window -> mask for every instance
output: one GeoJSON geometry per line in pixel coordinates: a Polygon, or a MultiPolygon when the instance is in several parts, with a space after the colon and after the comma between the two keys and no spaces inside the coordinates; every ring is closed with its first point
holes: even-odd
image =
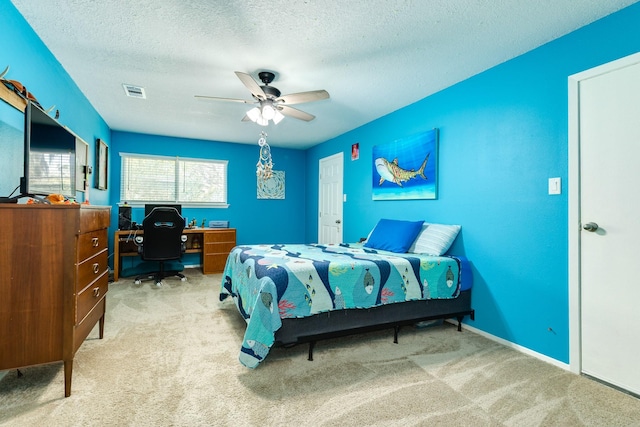
{"type": "Polygon", "coordinates": [[[218,207],[227,207],[227,161],[144,155],[121,153],[121,201],[129,204],[159,202],[169,202],[195,206],[218,207]]]}

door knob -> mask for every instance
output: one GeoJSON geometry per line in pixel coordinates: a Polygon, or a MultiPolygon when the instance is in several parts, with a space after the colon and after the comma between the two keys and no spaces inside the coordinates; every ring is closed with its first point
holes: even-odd
{"type": "Polygon", "coordinates": [[[590,232],[594,232],[599,228],[598,224],[593,222],[589,222],[583,226],[583,229],[590,232]]]}

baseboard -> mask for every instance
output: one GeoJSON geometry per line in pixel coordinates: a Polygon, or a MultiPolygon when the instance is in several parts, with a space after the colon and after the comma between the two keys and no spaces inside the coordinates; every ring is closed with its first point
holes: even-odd
{"type": "MultiPolygon", "coordinates": [[[[570,365],[559,361],[555,359],[509,341],[463,323],[462,328],[508,347],[558,367],[564,370],[570,371],[570,365]]],[[[447,319],[448,322],[458,326],[458,321],[455,319],[447,319]]]]}

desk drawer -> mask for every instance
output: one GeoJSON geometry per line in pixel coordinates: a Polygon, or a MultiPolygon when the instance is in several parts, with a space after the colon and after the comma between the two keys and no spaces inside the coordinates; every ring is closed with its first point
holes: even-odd
{"type": "Polygon", "coordinates": [[[105,270],[102,275],[94,282],[80,293],[79,293],[77,297],[76,324],[79,324],[92,309],[97,304],[103,299],[108,289],[108,274],[105,270]]]}
{"type": "Polygon", "coordinates": [[[228,255],[235,246],[235,242],[207,242],[204,247],[204,251],[203,251],[205,255],[216,254],[221,254],[228,255]]]}
{"type": "Polygon", "coordinates": [[[108,244],[107,237],[107,229],[103,229],[82,234],[78,238],[78,255],[77,262],[81,262],[107,248],[108,244]]]}
{"type": "Polygon", "coordinates": [[[204,255],[203,270],[203,274],[210,274],[219,273],[223,272],[228,257],[228,253],[224,254],[212,254],[204,255]]]}
{"type": "Polygon", "coordinates": [[[236,229],[223,229],[225,230],[208,231],[204,233],[204,240],[205,244],[209,243],[218,242],[233,242],[235,247],[236,235],[236,229]]]}
{"type": "Polygon", "coordinates": [[[99,253],[90,258],[83,261],[77,267],[77,271],[76,292],[80,292],[87,286],[108,270],[108,252],[106,248],[99,253]]]}

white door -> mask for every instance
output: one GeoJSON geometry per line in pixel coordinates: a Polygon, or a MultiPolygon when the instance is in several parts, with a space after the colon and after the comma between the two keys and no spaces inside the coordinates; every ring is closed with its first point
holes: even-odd
{"type": "Polygon", "coordinates": [[[318,243],[325,244],[334,244],[341,243],[343,238],[343,152],[319,160],[319,220],[318,243]]]}
{"type": "Polygon", "coordinates": [[[640,264],[638,257],[640,242],[640,191],[640,95],[640,57],[632,64],[623,61],[619,67],[605,68],[602,73],[579,82],[579,98],[580,214],[580,292],[582,372],[634,393],[640,394],[640,370],[638,366],[640,347],[640,264]]]}

